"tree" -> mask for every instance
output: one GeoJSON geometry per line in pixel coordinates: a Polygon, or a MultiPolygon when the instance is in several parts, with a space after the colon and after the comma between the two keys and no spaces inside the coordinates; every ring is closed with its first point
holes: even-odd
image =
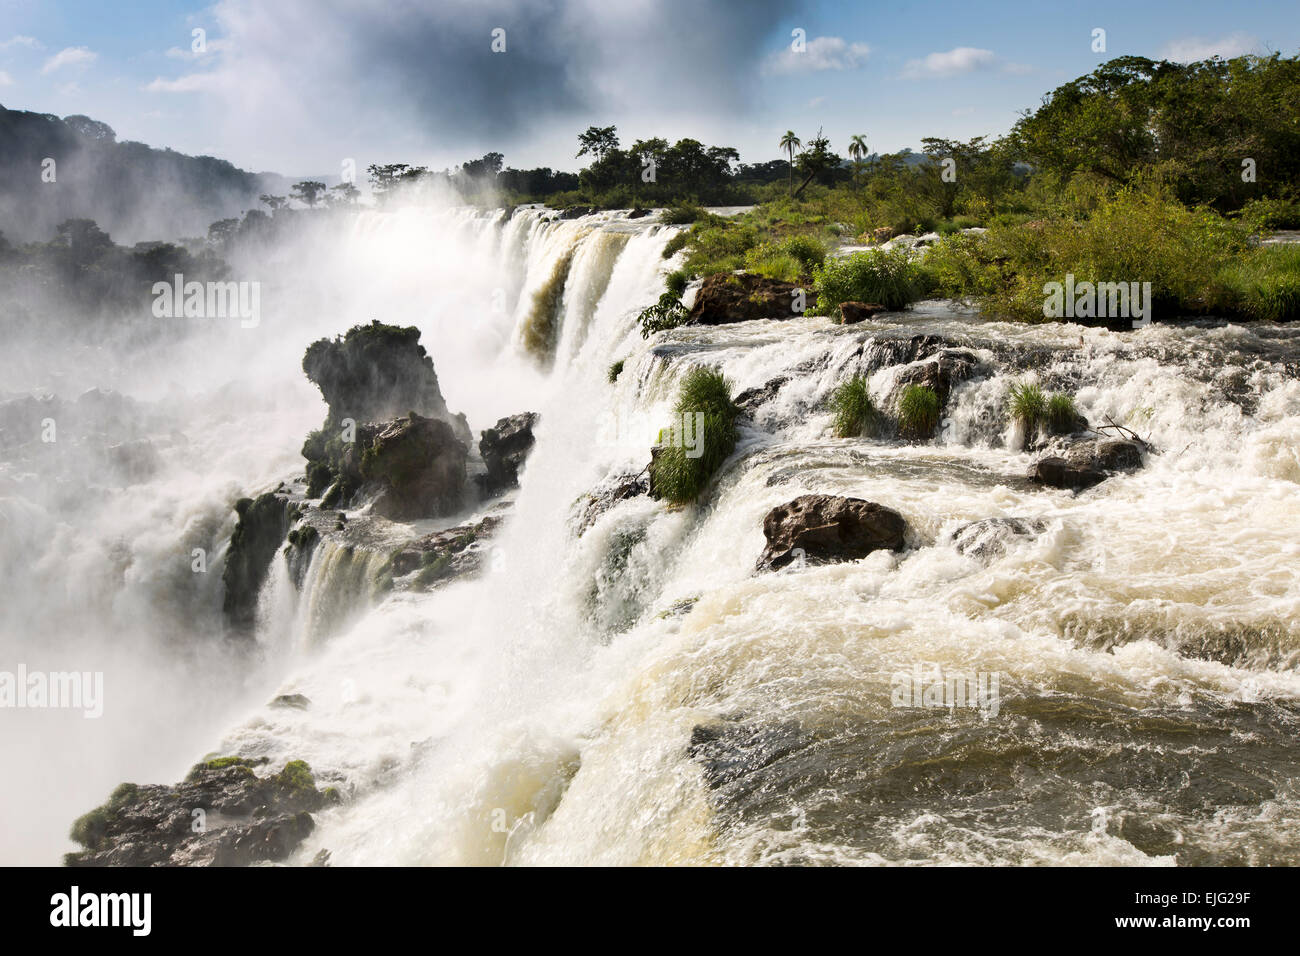
{"type": "Polygon", "coordinates": [[[788,191],[792,192],[793,188],[794,150],[802,146],[801,142],[792,130],[787,130],[779,142],[779,148],[787,152],[789,160],[788,191]]]}
{"type": "Polygon", "coordinates": [[[603,159],[610,151],[618,148],[619,142],[616,132],[616,126],[602,128],[591,126],[578,137],[581,147],[575,157],[579,157],[591,153],[597,162],[603,159]]]}
{"type": "Polygon", "coordinates": [[[302,202],[310,208],[315,206],[326,189],[325,183],[316,181],[303,181],[293,185],[291,192],[292,197],[302,202]]]}
{"type": "Polygon", "coordinates": [[[829,140],[819,127],[817,135],[809,141],[807,149],[802,152],[799,158],[799,167],[806,177],[793,195],[798,196],[814,178],[828,185],[833,179],[834,172],[842,163],[841,157],[831,152],[829,140]]]}
{"type": "Polygon", "coordinates": [[[263,194],[259,196],[259,201],[267,205],[274,214],[281,208],[288,204],[288,198],[284,196],[277,196],[269,194],[263,194]]]}
{"type": "Polygon", "coordinates": [[[328,197],[332,204],[343,205],[355,205],[360,195],[360,191],[350,182],[342,182],[330,188],[331,195],[328,197]]]}
{"type": "Polygon", "coordinates": [[[848,153],[855,165],[855,173],[859,172],[862,164],[869,152],[865,139],[864,134],[856,134],[851,137],[848,149],[848,153]]]}

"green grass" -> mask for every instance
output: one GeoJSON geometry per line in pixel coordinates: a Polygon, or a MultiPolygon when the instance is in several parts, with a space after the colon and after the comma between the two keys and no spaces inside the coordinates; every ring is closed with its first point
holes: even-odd
{"type": "Polygon", "coordinates": [[[682,225],[692,224],[707,215],[706,211],[699,205],[691,203],[678,203],[665,209],[661,214],[660,221],[665,224],[682,225]]]}
{"type": "Polygon", "coordinates": [[[745,255],[746,270],[771,278],[796,283],[802,278],[811,276],[814,269],[822,265],[826,257],[826,244],[811,235],[801,234],[764,242],[748,250],[745,255]]]}
{"type": "Polygon", "coordinates": [[[619,359],[610,365],[607,371],[607,380],[610,384],[616,382],[618,378],[621,374],[624,368],[625,360],[619,359]]]}
{"type": "Polygon", "coordinates": [[[908,385],[901,394],[898,405],[898,419],[900,436],[911,438],[922,439],[931,438],[939,423],[940,402],[937,394],[931,387],[920,385],[908,385]]]}
{"type": "Polygon", "coordinates": [[[1062,393],[1052,393],[1048,399],[1046,409],[1046,422],[1049,429],[1056,434],[1065,434],[1074,430],[1078,422],[1079,414],[1072,396],[1062,393]]]}
{"type": "Polygon", "coordinates": [[[1223,305],[1238,310],[1251,318],[1274,322],[1300,320],[1300,244],[1279,244],[1259,247],[1240,259],[1224,266],[1218,275],[1223,291],[1223,305]]]}
{"type": "Polygon", "coordinates": [[[719,371],[707,368],[693,368],[683,379],[674,408],[676,426],[662,432],[660,445],[652,460],[649,476],[656,495],[674,504],[684,504],[697,499],[719,467],[734,450],[737,439],[736,420],[740,413],[731,396],[731,385],[719,371]],[[694,427],[696,413],[703,413],[702,429],[695,436],[678,435],[684,417],[691,416],[688,427],[694,427]],[[690,458],[686,445],[696,442],[701,454],[690,458]]]}
{"type": "Polygon", "coordinates": [[[830,404],[833,411],[833,430],[837,437],[844,438],[859,437],[875,430],[879,420],[879,414],[871,399],[866,378],[862,376],[856,376],[837,387],[831,398],[830,404]]]}
{"type": "Polygon", "coordinates": [[[817,293],[816,314],[831,315],[845,301],[859,301],[879,304],[892,311],[900,310],[920,298],[924,292],[923,276],[920,268],[903,249],[886,251],[874,249],[844,257],[829,259],[813,273],[817,293]]]}
{"type": "Polygon", "coordinates": [[[1043,425],[1047,419],[1048,409],[1048,396],[1036,383],[1016,383],[1010,390],[1009,410],[1011,418],[1020,424],[1027,434],[1043,425]]]}

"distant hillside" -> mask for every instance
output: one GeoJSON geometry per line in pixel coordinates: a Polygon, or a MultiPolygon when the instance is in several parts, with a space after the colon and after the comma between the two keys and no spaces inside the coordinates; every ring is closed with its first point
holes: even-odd
{"type": "Polygon", "coordinates": [[[119,243],[205,235],[211,222],[257,207],[260,193],[288,194],[291,179],[275,174],[251,173],[210,155],[196,157],[135,142],[118,142],[111,126],[78,114],[61,119],[54,115],[0,108],[0,229],[11,241],[49,240],[59,222],[72,218],[92,218],[119,243]],[[53,158],[55,182],[42,181],[43,162],[53,158]]]}

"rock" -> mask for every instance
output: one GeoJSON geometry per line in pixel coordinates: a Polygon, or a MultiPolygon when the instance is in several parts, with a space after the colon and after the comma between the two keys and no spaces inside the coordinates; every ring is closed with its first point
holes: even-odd
{"type": "Polygon", "coordinates": [[[637,496],[650,494],[650,482],[646,469],[637,474],[617,474],[606,478],[576,502],[570,524],[576,536],[581,536],[604,514],[620,502],[637,496]]]}
{"type": "Polygon", "coordinates": [[[995,557],[1004,554],[1009,540],[1016,537],[1033,537],[1044,532],[1047,527],[1046,523],[1038,519],[1008,518],[998,517],[977,521],[960,527],[952,533],[951,540],[958,553],[978,558],[995,557]]]}
{"type": "Polygon", "coordinates": [[[855,560],[882,548],[898,552],[904,547],[905,521],[897,512],[877,504],[860,499],[817,494],[801,496],[788,503],[772,509],[765,518],[763,529],[768,544],[758,564],[759,570],[781,568],[799,558],[795,551],[801,548],[805,562],[813,564],[855,560]]]}
{"type": "Polygon", "coordinates": [[[290,694],[286,695],[279,695],[272,700],[269,706],[274,707],[304,710],[309,708],[311,704],[310,699],[301,694],[290,694]]]}
{"type": "Polygon", "coordinates": [[[539,417],[537,413],[529,412],[501,418],[493,427],[482,431],[479,443],[480,452],[487,470],[486,474],[478,477],[480,486],[485,495],[489,496],[517,486],[519,471],[535,442],[533,431],[539,417]]]}
{"type": "Polygon", "coordinates": [[[104,452],[107,468],[111,475],[117,480],[127,485],[145,482],[161,468],[161,457],[152,442],[147,439],[141,438],[109,446],[104,452]]]}
{"type": "Polygon", "coordinates": [[[595,208],[591,206],[572,206],[565,209],[560,212],[558,218],[564,220],[570,220],[580,218],[591,214],[595,212],[595,208]]]}
{"type": "Polygon", "coordinates": [[[423,415],[447,419],[451,417],[441,392],[432,360],[419,342],[419,328],[387,325],[374,321],[368,326],[354,326],[340,338],[319,340],[308,346],[301,366],[309,379],[318,386],[329,408],[329,423],[340,423],[345,417],[360,422],[389,420],[413,410],[423,415]]]}
{"type": "Polygon", "coordinates": [[[794,310],[795,294],[800,287],[794,284],[747,273],[739,274],[722,273],[708,276],[697,291],[688,321],[695,324],[714,325],[761,319],[790,319],[804,314],[794,310]]]}
{"type": "MultiPolygon", "coordinates": [[[[921,385],[931,388],[937,394],[941,407],[946,405],[952,389],[956,384],[970,377],[978,363],[978,358],[969,350],[945,348],[933,357],[923,362],[902,369],[896,374],[894,392],[899,393],[909,385],[921,385]]],[[[896,398],[891,395],[891,404],[896,402],[896,398]]]]}
{"type": "Polygon", "coordinates": [[[1068,447],[1064,456],[1050,456],[1035,462],[1028,475],[1031,481],[1058,488],[1080,490],[1094,486],[1115,473],[1130,472],[1142,467],[1142,447],[1138,442],[1108,439],[1075,442],[1068,447]]]}
{"type": "Polygon", "coordinates": [[[840,303],[841,320],[840,324],[846,325],[858,323],[871,318],[880,313],[887,311],[883,305],[853,301],[840,303]]]}
{"type": "Polygon", "coordinates": [[[639,207],[630,210],[627,216],[628,219],[638,219],[650,215],[651,211],[652,210],[639,207]]]}
{"type": "Polygon", "coordinates": [[[874,228],[869,234],[870,240],[878,244],[889,241],[894,235],[893,227],[885,226],[874,228]]]}
{"type": "Polygon", "coordinates": [[[427,535],[393,552],[383,572],[396,579],[418,572],[410,581],[402,583],[401,590],[427,591],[456,579],[478,573],[482,569],[485,553],[483,546],[499,528],[501,518],[489,515],[476,523],[466,524],[427,535]]]}
{"type": "Polygon", "coordinates": [[[365,482],[363,492],[378,491],[371,508],[372,513],[394,520],[413,520],[452,513],[460,507],[466,478],[466,449],[446,420],[421,416],[413,412],[386,425],[361,456],[360,473],[365,482]]]}
{"type": "Polygon", "coordinates": [[[789,376],[781,376],[770,380],[760,387],[744,390],[735,397],[734,404],[746,414],[751,414],[760,406],[772,400],[783,386],[789,382],[789,376]]]}
{"type": "Polygon", "coordinates": [[[311,813],[330,802],[331,791],[318,791],[310,767],[302,761],[291,761],[277,774],[260,778],[253,769],[259,762],[229,756],[197,764],[184,781],[173,786],[123,784],[116,789],[107,803],[75,821],[70,835],[86,849],[65,855],[65,866],[157,866],[164,865],[243,866],[259,862],[284,860],[315,828],[311,813]],[[201,818],[205,826],[197,833],[193,824],[201,818]]]}
{"type": "Polygon", "coordinates": [[[272,561],[286,537],[290,522],[290,511],[294,506],[287,494],[268,491],[254,499],[244,498],[235,503],[234,509],[240,517],[228,545],[222,579],[224,588],[223,611],[228,624],[236,633],[250,634],[254,625],[258,596],[272,561]]]}

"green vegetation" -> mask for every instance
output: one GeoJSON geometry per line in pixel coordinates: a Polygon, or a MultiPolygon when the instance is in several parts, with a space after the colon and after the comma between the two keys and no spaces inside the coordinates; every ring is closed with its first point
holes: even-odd
{"type": "Polygon", "coordinates": [[[1077,427],[1079,420],[1079,414],[1072,396],[1062,393],[1053,393],[1048,400],[1046,411],[1046,422],[1050,430],[1057,434],[1064,434],[1072,431],[1077,427]]]}
{"type": "Polygon", "coordinates": [[[1010,416],[1019,423],[1027,434],[1045,423],[1048,411],[1048,399],[1043,390],[1036,383],[1018,383],[1010,389],[1010,416]]]}
{"type": "Polygon", "coordinates": [[[940,403],[937,393],[931,387],[920,385],[908,385],[901,393],[898,405],[898,422],[900,435],[907,438],[920,439],[928,439],[932,436],[939,423],[940,413],[940,403]]]}
{"type": "Polygon", "coordinates": [[[731,385],[719,371],[697,367],[688,372],[682,382],[674,409],[677,425],[661,433],[659,446],[654,451],[650,468],[651,486],[656,496],[675,504],[682,504],[696,500],[716,471],[734,450],[737,439],[736,420],[740,413],[731,396],[731,385]]]}
{"type": "Polygon", "coordinates": [[[317,791],[315,781],[310,766],[303,760],[294,760],[286,763],[283,769],[271,779],[276,783],[296,793],[303,794],[313,794],[317,791]]]}
{"type": "Polygon", "coordinates": [[[135,798],[138,792],[138,785],[131,783],[123,783],[114,789],[107,803],[88,812],[74,821],[69,834],[71,839],[89,849],[95,849],[102,842],[121,810],[135,798]]]}
{"type": "Polygon", "coordinates": [[[667,291],[660,296],[656,304],[642,311],[638,318],[642,336],[646,338],[658,332],[678,327],[686,322],[689,313],[678,297],[671,291],[667,291]]]}
{"type": "Polygon", "coordinates": [[[836,436],[842,438],[859,437],[874,431],[878,426],[880,416],[872,401],[869,391],[867,379],[863,376],[856,376],[837,387],[832,396],[830,404],[834,414],[833,427],[836,436]]]}
{"type": "Polygon", "coordinates": [[[1269,321],[1291,321],[1300,319],[1300,245],[1271,245],[1255,249],[1239,259],[1222,266],[1217,276],[1226,304],[1251,318],[1269,321]]]}
{"type": "Polygon", "coordinates": [[[844,301],[858,301],[881,304],[890,310],[900,310],[920,298],[924,287],[921,269],[904,249],[890,251],[874,250],[829,260],[813,272],[817,294],[815,314],[830,315],[844,301]]]}
{"type": "Polygon", "coordinates": [[[617,381],[624,368],[625,360],[619,359],[610,365],[607,371],[607,381],[612,384],[617,381]]]}

